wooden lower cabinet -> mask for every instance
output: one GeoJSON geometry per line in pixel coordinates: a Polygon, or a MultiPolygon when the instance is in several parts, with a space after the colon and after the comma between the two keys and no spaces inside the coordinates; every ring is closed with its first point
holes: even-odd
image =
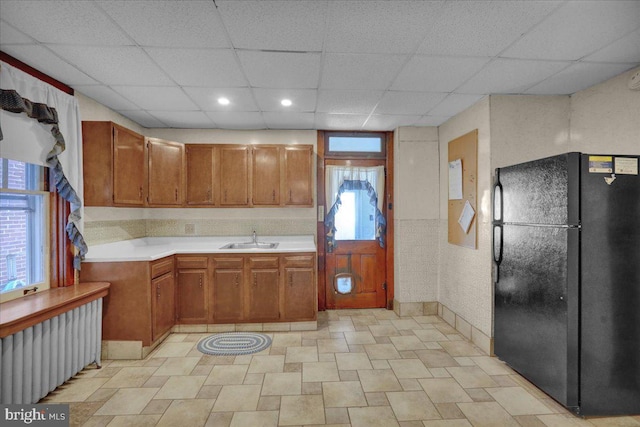
{"type": "Polygon", "coordinates": [[[141,341],[144,348],[153,345],[176,324],[197,324],[252,323],[314,321],[317,315],[316,253],[297,253],[293,254],[191,254],[170,256],[155,261],[111,262],[84,262],[80,274],[80,282],[106,281],[111,283],[110,291],[103,304],[103,324],[102,339],[106,341],[141,341]]]}
{"type": "Polygon", "coordinates": [[[240,256],[213,256],[213,279],[210,293],[209,312],[209,318],[212,323],[233,323],[242,321],[244,318],[244,257],[240,256]]]}
{"type": "Polygon", "coordinates": [[[80,281],[85,282],[107,281],[111,283],[110,291],[103,303],[103,321],[102,340],[107,341],[141,341],[144,347],[150,346],[175,324],[175,292],[174,257],[171,256],[154,261],[110,262],[93,262],[83,263],[80,273],[80,281]]]}
{"type": "Polygon", "coordinates": [[[315,281],[315,254],[283,256],[283,309],[285,318],[293,320],[308,320],[316,318],[317,308],[317,301],[315,281]]]}

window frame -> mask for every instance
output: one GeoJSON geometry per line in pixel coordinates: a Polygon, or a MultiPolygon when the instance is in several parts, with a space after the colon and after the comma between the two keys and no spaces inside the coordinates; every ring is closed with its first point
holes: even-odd
{"type": "MultiPolygon", "coordinates": [[[[8,188],[7,179],[8,172],[7,167],[9,159],[0,158],[3,163],[3,175],[0,179],[0,191],[5,194],[12,194],[29,196],[31,195],[40,196],[42,199],[40,223],[42,227],[42,241],[38,246],[42,249],[39,258],[41,258],[39,263],[42,267],[42,280],[8,292],[0,293],[0,303],[20,298],[25,296],[44,291],[51,288],[51,281],[50,250],[52,237],[51,230],[51,205],[48,175],[49,170],[46,166],[34,165],[40,169],[40,173],[33,177],[29,167],[25,172],[25,181],[31,180],[33,184],[37,184],[39,190],[27,189],[20,189],[8,188]]],[[[27,239],[33,239],[33,235],[28,234],[27,239]]],[[[32,227],[36,224],[31,224],[26,227],[32,227]]],[[[32,164],[25,162],[21,162],[31,166],[32,164]]],[[[29,251],[26,255],[31,258],[29,251]]],[[[29,221],[34,220],[31,217],[29,221]]],[[[34,268],[31,265],[29,269],[34,268]]]]}

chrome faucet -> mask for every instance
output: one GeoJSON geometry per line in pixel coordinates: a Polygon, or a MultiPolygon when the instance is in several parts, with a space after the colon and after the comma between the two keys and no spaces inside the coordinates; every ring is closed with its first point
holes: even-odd
{"type": "Polygon", "coordinates": [[[257,235],[255,230],[254,229],[252,236],[252,243],[257,243],[257,235]]]}

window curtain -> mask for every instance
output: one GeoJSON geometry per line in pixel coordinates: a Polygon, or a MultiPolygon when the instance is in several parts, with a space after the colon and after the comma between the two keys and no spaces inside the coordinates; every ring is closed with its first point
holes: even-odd
{"type": "Polygon", "coordinates": [[[48,166],[52,172],[57,193],[71,204],[71,208],[66,227],[67,235],[78,251],[74,259],[74,268],[79,270],[81,261],[88,249],[81,232],[82,190],[83,186],[82,177],[81,122],[77,100],[72,96],[8,64],[0,61],[0,155],[5,158],[48,166]]]}
{"type": "Polygon", "coordinates": [[[336,245],[335,238],[335,216],[341,204],[340,195],[345,191],[358,189],[367,191],[371,205],[375,207],[376,213],[375,223],[376,237],[381,247],[385,245],[386,221],[382,213],[384,200],[385,172],[383,166],[369,167],[337,166],[329,165],[325,167],[325,189],[327,214],[325,218],[325,225],[328,230],[326,234],[327,251],[332,252],[336,245]]]}

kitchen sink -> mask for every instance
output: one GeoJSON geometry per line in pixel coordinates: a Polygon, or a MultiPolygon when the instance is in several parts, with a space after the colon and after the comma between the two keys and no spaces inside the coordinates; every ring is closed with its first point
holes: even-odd
{"type": "Polygon", "coordinates": [[[247,242],[245,243],[230,243],[220,248],[221,249],[242,249],[246,250],[255,249],[274,249],[278,247],[279,243],[252,242],[247,242]]]}

